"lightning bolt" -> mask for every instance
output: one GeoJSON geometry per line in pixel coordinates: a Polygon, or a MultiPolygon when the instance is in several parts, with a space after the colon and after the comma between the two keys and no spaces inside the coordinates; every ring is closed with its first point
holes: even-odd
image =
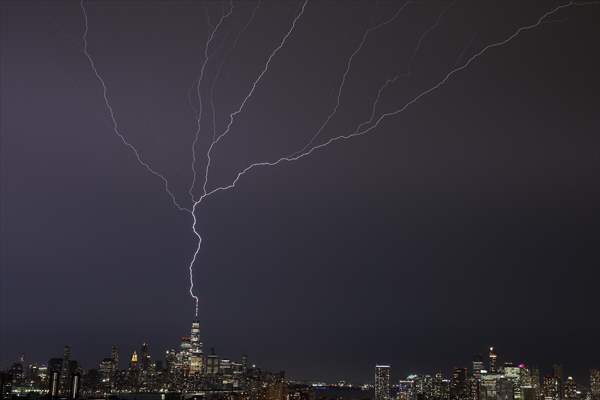
{"type": "Polygon", "coordinates": [[[211,32],[204,47],[204,58],[197,84],[196,90],[199,102],[199,108],[197,122],[197,127],[192,145],[192,167],[193,175],[192,182],[189,188],[188,192],[193,201],[195,200],[193,193],[197,177],[196,164],[196,149],[199,138],[201,127],[203,109],[203,105],[201,93],[201,85],[204,76],[205,70],[209,60],[209,49],[217,31],[218,31],[225,19],[231,15],[233,11],[233,0],[230,0],[230,8],[228,12],[222,14],[220,19],[211,32]]]}
{"type": "Polygon", "coordinates": [[[402,76],[406,77],[412,75],[412,66],[417,55],[425,38],[434,30],[438,27],[445,14],[455,5],[457,0],[453,0],[447,7],[442,10],[433,24],[423,32],[418,41],[411,55],[410,59],[408,63],[407,72],[402,76]]]}
{"type": "MultiPolygon", "coordinates": [[[[214,194],[234,189],[241,178],[258,167],[273,167],[285,163],[295,162],[335,143],[370,134],[385,120],[399,115],[412,105],[441,88],[456,75],[465,70],[474,62],[491,50],[505,46],[525,32],[536,28],[545,23],[547,18],[566,8],[574,6],[599,5],[600,1],[576,2],[572,1],[555,7],[541,15],[534,23],[519,27],[504,39],[487,45],[447,72],[437,83],[422,91],[407,102],[392,111],[382,113],[377,117],[377,106],[384,91],[398,79],[398,75],[385,81],[379,88],[372,105],[369,119],[359,125],[350,133],[333,137],[320,144],[310,147],[315,140],[336,112],[341,100],[341,96],[346,78],[349,73],[353,58],[358,54],[366,41],[368,34],[378,28],[393,21],[399,13],[409,2],[404,4],[393,17],[367,30],[358,46],[348,60],[338,91],[337,101],[335,106],[310,142],[297,152],[290,156],[285,156],[273,161],[255,162],[238,171],[230,184],[216,187],[210,190],[207,189],[212,149],[230,130],[236,116],[241,113],[263,76],[268,70],[271,60],[285,44],[305,10],[308,0],[304,1],[291,26],[279,44],[270,54],[265,65],[253,83],[251,89],[237,109],[229,115],[229,121],[224,131],[215,138],[213,133],[213,138],[207,152],[207,159],[202,194],[193,204],[191,210],[180,206],[169,188],[167,179],[148,165],[134,146],[129,143],[119,130],[113,110],[108,98],[106,84],[99,73],[91,56],[88,51],[87,41],[88,23],[87,15],[84,5],[84,0],[80,0],[85,22],[85,31],[83,36],[84,52],[94,73],[102,85],[105,104],[112,120],[115,133],[134,153],[139,163],[154,175],[160,178],[165,185],[165,189],[178,209],[189,212],[193,218],[192,230],[199,240],[189,265],[190,288],[189,293],[195,302],[195,315],[198,316],[198,298],[194,293],[193,268],[201,249],[202,238],[197,228],[198,222],[195,212],[203,202],[214,194]]],[[[440,15],[433,26],[422,34],[409,64],[409,68],[426,35],[436,27],[447,9],[440,15]]],[[[209,45],[219,26],[216,26],[206,44],[204,63],[207,62],[209,45]]],[[[195,150],[200,125],[198,122],[198,129],[193,146],[195,150]]],[[[230,12],[234,9],[232,3],[230,12]]],[[[196,173],[194,168],[194,183],[196,173]]],[[[203,63],[202,76],[205,65],[203,63]]],[[[194,186],[192,184],[190,195],[194,186]]]]}
{"type": "MultiPolygon", "coordinates": [[[[242,177],[251,171],[259,167],[273,167],[288,162],[294,162],[309,156],[313,153],[326,147],[334,143],[348,140],[359,136],[363,136],[368,134],[378,127],[382,121],[388,118],[399,115],[409,107],[446,84],[453,76],[469,67],[475,61],[490,50],[501,47],[506,45],[525,32],[534,29],[543,24],[544,20],[563,9],[574,6],[582,6],[596,4],[600,4],[600,1],[576,2],[570,2],[557,6],[546,12],[540,17],[534,23],[517,28],[513,33],[504,39],[487,45],[467,59],[463,64],[449,71],[446,75],[434,85],[421,92],[399,108],[395,110],[381,114],[368,128],[362,128],[363,124],[349,134],[334,137],[297,155],[281,157],[275,161],[270,161],[258,162],[251,164],[237,173],[235,179],[228,185],[217,187],[209,191],[201,197],[195,205],[201,202],[205,199],[219,192],[226,191],[233,189],[242,177]]],[[[389,80],[383,86],[390,85],[389,80]]]]}
{"type": "Polygon", "coordinates": [[[222,138],[228,134],[236,116],[241,113],[247,102],[252,96],[257,86],[266,72],[268,71],[271,61],[275,56],[283,47],[294,30],[298,21],[304,13],[308,0],[305,0],[300,8],[300,10],[293,20],[291,26],[278,45],[271,53],[268,57],[265,65],[253,83],[250,90],[241,103],[237,110],[229,115],[229,121],[224,131],[214,140],[212,142],[207,151],[207,163],[205,173],[202,198],[206,195],[206,188],[208,180],[209,172],[211,165],[211,154],[214,147],[222,138]]]}
{"type": "Polygon", "coordinates": [[[216,138],[216,129],[214,97],[214,90],[215,86],[219,79],[223,68],[227,61],[228,57],[236,48],[240,38],[247,30],[253,21],[257,12],[262,3],[262,0],[259,0],[253,8],[249,18],[244,27],[240,31],[235,38],[231,49],[227,53],[223,59],[219,67],[211,86],[210,91],[212,114],[213,136],[212,140],[214,141],[216,138]]]}
{"type": "Polygon", "coordinates": [[[308,0],[305,0],[299,12],[293,20],[290,28],[283,38],[280,43],[272,52],[269,56],[263,69],[253,83],[250,91],[246,96],[237,110],[230,114],[230,120],[225,131],[212,141],[207,152],[207,162],[204,182],[203,187],[203,192],[200,198],[194,202],[191,212],[193,219],[192,229],[197,238],[197,245],[188,267],[189,271],[190,285],[189,291],[190,295],[195,301],[195,316],[198,317],[198,305],[199,301],[197,296],[193,292],[194,285],[193,274],[193,268],[201,249],[202,241],[202,237],[197,228],[197,223],[196,210],[202,201],[206,196],[206,188],[209,170],[211,163],[211,151],[215,144],[224,136],[229,132],[235,116],[241,113],[246,103],[252,95],[262,77],[267,71],[272,59],[285,44],[287,40],[295,28],[297,22],[303,14],[308,0]]]}
{"type": "Polygon", "coordinates": [[[112,123],[113,132],[117,135],[124,145],[132,151],[138,163],[144,167],[150,173],[160,179],[163,183],[164,189],[171,199],[174,206],[180,211],[192,212],[190,209],[183,206],[177,201],[176,197],[170,187],[169,182],[166,176],[152,168],[143,158],[140,152],[125,136],[120,130],[115,114],[114,110],[110,102],[108,94],[108,89],[105,81],[97,69],[95,62],[88,49],[88,43],[87,39],[89,28],[87,9],[86,11],[84,0],[81,0],[80,5],[82,11],[84,22],[84,30],[82,38],[83,44],[83,52],[86,57],[93,72],[100,84],[102,88],[104,102],[112,123]]]}
{"type": "Polygon", "coordinates": [[[362,49],[369,35],[373,32],[395,21],[400,14],[412,1],[406,1],[394,14],[392,17],[382,22],[367,29],[364,33],[359,43],[348,59],[337,93],[336,104],[313,136],[304,147],[292,154],[292,157],[305,151],[316,139],[322,132],[329,123],[330,121],[337,112],[341,102],[341,98],[344,86],[348,75],[351,69],[352,63],[355,57],[362,49]]]}

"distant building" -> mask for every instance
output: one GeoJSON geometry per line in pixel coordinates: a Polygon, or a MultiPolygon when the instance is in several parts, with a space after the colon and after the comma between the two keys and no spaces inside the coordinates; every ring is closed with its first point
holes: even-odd
{"type": "Polygon", "coordinates": [[[559,381],[557,377],[553,376],[545,376],[543,380],[542,391],[544,400],[559,400],[559,381]]]}
{"type": "Polygon", "coordinates": [[[502,376],[499,374],[494,373],[494,374],[485,372],[487,373],[482,373],[480,385],[480,399],[485,400],[496,400],[496,390],[497,382],[502,376]]]}
{"type": "Polygon", "coordinates": [[[398,384],[398,387],[397,400],[412,400],[413,382],[412,380],[400,380],[398,384]]]}
{"type": "Polygon", "coordinates": [[[592,369],[590,372],[590,392],[592,399],[593,400],[600,400],[600,370],[596,369],[592,369]]]}
{"type": "Polygon", "coordinates": [[[390,400],[390,365],[376,365],[375,370],[375,400],[390,400]]]}
{"type": "Polygon", "coordinates": [[[467,368],[454,368],[452,374],[450,382],[450,400],[469,400],[469,394],[468,373],[467,368]]]}
{"type": "Polygon", "coordinates": [[[565,382],[563,388],[563,398],[566,400],[576,400],[578,397],[577,391],[577,387],[575,381],[572,376],[571,378],[570,375],[565,382]]]}
{"type": "Polygon", "coordinates": [[[504,377],[510,381],[512,385],[512,392],[513,390],[512,398],[516,400],[522,400],[521,387],[522,372],[521,370],[525,367],[517,366],[511,363],[505,363],[503,369],[503,373],[504,377]]]}
{"type": "Polygon", "coordinates": [[[496,400],[514,400],[514,385],[512,380],[506,377],[501,377],[503,378],[498,379],[496,385],[496,400]]]}

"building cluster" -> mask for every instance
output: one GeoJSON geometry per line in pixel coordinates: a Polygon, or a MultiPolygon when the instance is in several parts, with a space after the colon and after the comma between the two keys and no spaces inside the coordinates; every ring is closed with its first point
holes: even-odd
{"type": "Polygon", "coordinates": [[[600,370],[594,368],[590,372],[590,386],[585,388],[575,382],[573,377],[564,375],[562,366],[554,365],[550,374],[541,375],[539,368],[507,362],[500,365],[496,351],[491,346],[486,363],[481,355],[475,357],[470,368],[460,367],[454,368],[450,377],[444,377],[441,372],[430,375],[409,375],[406,379],[400,380],[396,387],[390,386],[390,365],[376,365],[375,370],[374,400],[600,400],[600,370]]]}
{"type": "Polygon", "coordinates": [[[62,358],[51,358],[46,365],[31,364],[26,367],[22,359],[12,365],[8,370],[1,373],[1,389],[2,399],[6,399],[24,396],[55,399],[102,398],[131,398],[131,394],[148,393],[161,394],[160,398],[190,399],[259,400],[311,399],[302,395],[305,388],[288,385],[283,372],[273,373],[261,370],[254,365],[250,365],[246,356],[242,356],[240,362],[219,357],[213,349],[206,355],[203,350],[203,345],[200,339],[200,324],[195,320],[192,325],[190,336],[183,337],[179,349],[166,350],[164,360],[155,360],[151,357],[148,344],[144,343],[139,349],[128,355],[126,364],[120,360],[118,348],[113,346],[109,357],[102,359],[96,368],[84,370],[71,356],[70,346],[65,346],[62,358]]]}

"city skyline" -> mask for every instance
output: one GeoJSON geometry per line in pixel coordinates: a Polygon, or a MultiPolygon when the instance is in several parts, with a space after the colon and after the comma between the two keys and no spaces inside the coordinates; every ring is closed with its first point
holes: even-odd
{"type": "Polygon", "coordinates": [[[197,313],[204,341],[234,357],[245,353],[268,371],[285,370],[288,376],[310,379],[361,381],[372,379],[374,365],[389,365],[399,374],[470,366],[471,349],[497,348],[502,362],[564,365],[579,383],[598,362],[600,323],[594,316],[600,277],[597,232],[600,221],[598,174],[600,63],[597,48],[599,1],[505,5],[471,1],[391,2],[357,1],[347,5],[315,1],[273,2],[175,2],[171,6],[139,1],[23,2],[7,0],[1,3],[1,138],[0,364],[7,365],[20,356],[45,357],[71,345],[83,365],[94,365],[103,348],[137,349],[145,341],[152,352],[170,348],[197,313]]]}
{"type": "Polygon", "coordinates": [[[62,357],[54,357],[42,364],[26,362],[22,357],[4,370],[0,369],[0,394],[7,399],[11,393],[19,395],[34,394],[56,398],[104,397],[109,395],[124,396],[139,393],[162,393],[161,399],[179,392],[191,399],[209,395],[211,399],[289,399],[305,400],[318,399],[432,400],[597,400],[600,396],[600,369],[589,370],[589,382],[576,381],[561,364],[554,364],[550,372],[545,372],[536,366],[504,362],[492,345],[486,355],[476,354],[468,367],[454,367],[448,374],[440,371],[409,375],[398,379],[391,378],[392,365],[380,364],[374,366],[374,381],[358,384],[346,381],[330,382],[300,380],[286,376],[284,371],[274,373],[261,370],[244,355],[238,361],[218,356],[213,347],[208,353],[204,353],[200,324],[196,320],[192,322],[189,336],[182,337],[179,349],[165,350],[163,359],[152,357],[146,342],[128,356],[123,357],[117,346],[112,346],[109,357],[104,357],[94,368],[87,368],[79,363],[70,346],[64,346],[62,357]]]}

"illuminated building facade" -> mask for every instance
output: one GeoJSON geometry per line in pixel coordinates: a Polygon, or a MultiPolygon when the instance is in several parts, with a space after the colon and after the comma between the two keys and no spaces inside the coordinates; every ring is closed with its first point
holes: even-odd
{"type": "Polygon", "coordinates": [[[390,365],[376,365],[375,370],[375,400],[390,400],[390,365]]]}

